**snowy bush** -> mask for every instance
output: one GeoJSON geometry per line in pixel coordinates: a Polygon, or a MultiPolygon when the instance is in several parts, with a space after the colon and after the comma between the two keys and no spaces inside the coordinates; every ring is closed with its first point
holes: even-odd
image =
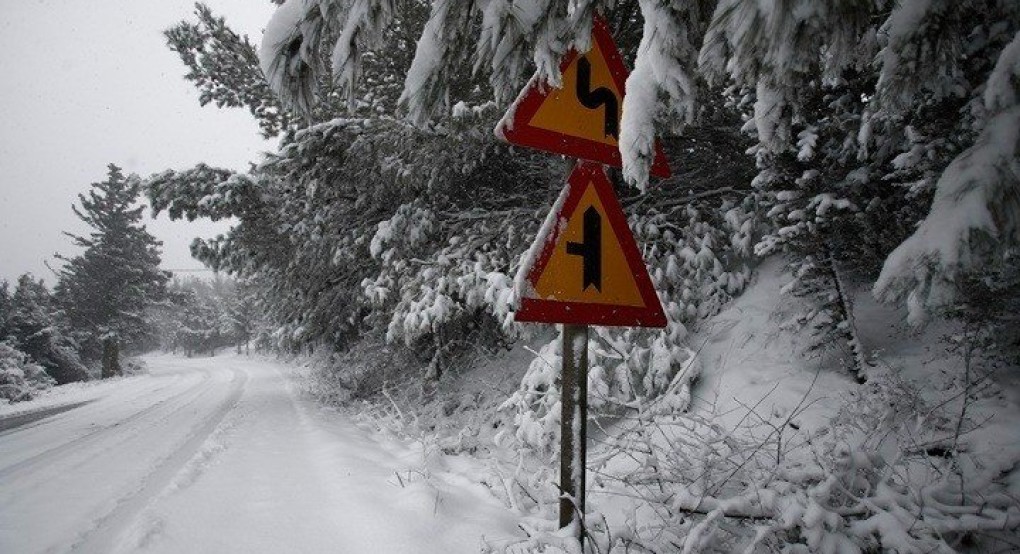
{"type": "MultiPolygon", "coordinates": [[[[589,406],[594,415],[617,415],[652,403],[665,412],[679,412],[687,408],[691,398],[691,384],[698,376],[698,362],[693,351],[681,346],[669,346],[663,333],[628,333],[615,337],[609,332],[595,332],[588,338],[588,376],[589,406]]],[[[514,414],[513,430],[504,431],[504,438],[509,432],[521,444],[544,456],[555,456],[560,439],[560,399],[561,341],[557,337],[539,350],[520,384],[519,389],[499,407],[514,414]]]]}
{"type": "Polygon", "coordinates": [[[19,277],[15,290],[9,296],[4,287],[0,287],[0,339],[8,338],[14,347],[27,355],[32,362],[41,366],[60,384],[89,378],[88,370],[81,360],[79,344],[72,338],[74,334],[51,292],[46,287],[42,281],[26,274],[19,277]]]}
{"type": "Polygon", "coordinates": [[[344,353],[322,350],[315,356],[310,392],[322,402],[332,405],[346,405],[367,400],[379,400],[384,389],[388,388],[399,391],[413,389],[422,363],[414,356],[414,352],[401,345],[388,345],[379,336],[362,340],[353,348],[344,353]]]}
{"type": "Polygon", "coordinates": [[[55,384],[55,380],[47,374],[42,367],[32,362],[26,354],[16,349],[7,342],[0,342],[0,398],[8,402],[18,402],[32,399],[38,392],[49,388],[55,384]]]}
{"type": "MultiPolygon", "coordinates": [[[[1020,526],[1020,503],[1008,493],[1009,463],[975,459],[957,445],[959,416],[945,406],[962,391],[947,390],[947,398],[925,398],[920,387],[888,373],[876,378],[844,399],[835,419],[811,432],[794,425],[803,403],[787,414],[767,414],[750,405],[736,428],[726,429],[711,419],[684,413],[664,416],[651,409],[638,412],[631,420],[613,431],[591,465],[595,489],[611,496],[634,499],[622,518],[603,519],[596,511],[589,515],[589,530],[603,552],[624,552],[636,547],[654,552],[673,549],[688,552],[781,551],[796,552],[865,552],[880,549],[901,552],[952,552],[968,534],[988,535],[992,545],[999,535],[1005,539],[1020,526]]],[[[966,421],[964,434],[979,429],[981,422],[966,421]]]]}

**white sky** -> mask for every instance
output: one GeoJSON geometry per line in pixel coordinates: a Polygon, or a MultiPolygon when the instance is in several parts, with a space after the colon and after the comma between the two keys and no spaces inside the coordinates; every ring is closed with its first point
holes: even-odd
{"type": "MultiPolygon", "coordinates": [[[[198,92],[182,78],[187,69],[167,46],[161,32],[182,19],[193,19],[194,0],[0,0],[0,279],[13,280],[23,272],[31,272],[52,284],[55,280],[44,264],[55,253],[77,253],[62,231],[86,232],[85,226],[72,214],[71,205],[90,184],[105,179],[108,162],[144,176],[166,169],[184,169],[200,162],[241,170],[274,145],[259,138],[257,125],[246,110],[198,106],[198,92]]],[[[215,236],[226,227],[208,222],[172,223],[163,216],[148,227],[164,244],[164,268],[201,268],[201,264],[191,258],[187,247],[195,236],[215,236]]],[[[215,13],[225,16],[235,30],[248,35],[257,46],[274,6],[267,0],[206,0],[215,13]]]]}

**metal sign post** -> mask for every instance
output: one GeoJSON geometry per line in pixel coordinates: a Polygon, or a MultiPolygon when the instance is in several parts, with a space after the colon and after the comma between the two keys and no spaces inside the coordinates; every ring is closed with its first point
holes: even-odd
{"type": "Polygon", "coordinates": [[[588,326],[564,324],[562,330],[561,420],[560,484],[559,524],[561,528],[572,524],[583,549],[586,478],[587,401],[588,337],[588,326]]]}

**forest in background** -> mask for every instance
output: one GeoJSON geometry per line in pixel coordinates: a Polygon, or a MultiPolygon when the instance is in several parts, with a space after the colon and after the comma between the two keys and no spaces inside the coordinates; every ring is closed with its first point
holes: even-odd
{"type": "Polygon", "coordinates": [[[106,181],[94,183],[88,193],[80,194],[73,212],[93,230],[86,237],[65,233],[82,252],[75,257],[56,256],[62,266],[54,271],[56,283],[52,290],[42,280],[30,274],[22,274],[12,288],[7,281],[0,282],[0,401],[15,402],[31,400],[37,393],[56,385],[139,372],[138,360],[122,358],[158,348],[191,356],[199,353],[210,355],[229,345],[248,352],[261,322],[253,301],[242,282],[217,276],[213,279],[171,279],[171,274],[159,268],[161,243],[150,234],[141,222],[144,206],[140,204],[141,180],[135,175],[125,176],[117,166],[110,164],[106,181]]]}

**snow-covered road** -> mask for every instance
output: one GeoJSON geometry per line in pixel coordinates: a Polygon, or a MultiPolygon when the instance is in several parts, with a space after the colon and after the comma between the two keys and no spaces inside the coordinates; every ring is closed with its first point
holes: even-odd
{"type": "Polygon", "coordinates": [[[299,395],[284,366],[272,361],[235,357],[185,359],[163,356],[147,359],[151,375],[127,379],[105,390],[101,397],[79,407],[0,433],[0,553],[63,552],[105,553],[110,552],[477,552],[482,535],[496,539],[514,533],[514,520],[478,485],[435,471],[427,481],[422,448],[379,439],[335,414],[325,413],[299,395]]]}

